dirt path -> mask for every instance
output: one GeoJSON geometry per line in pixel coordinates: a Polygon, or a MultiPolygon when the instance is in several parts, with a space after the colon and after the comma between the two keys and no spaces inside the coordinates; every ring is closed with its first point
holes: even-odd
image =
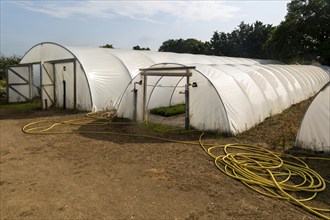
{"type": "MultiPolygon", "coordinates": [[[[26,135],[21,130],[23,125],[33,121],[47,118],[57,120],[79,117],[77,115],[36,112],[25,115],[12,114],[8,112],[2,112],[0,117],[1,129],[1,179],[0,183],[1,195],[1,219],[319,219],[300,208],[284,201],[280,201],[263,196],[249,189],[239,182],[228,177],[217,170],[212,161],[198,146],[171,143],[143,138],[118,136],[102,134],[86,135],[73,134],[55,135],[26,135]]],[[[131,127],[123,126],[117,129],[127,133],[132,132],[131,127]]],[[[207,142],[219,141],[205,137],[207,142]]]]}

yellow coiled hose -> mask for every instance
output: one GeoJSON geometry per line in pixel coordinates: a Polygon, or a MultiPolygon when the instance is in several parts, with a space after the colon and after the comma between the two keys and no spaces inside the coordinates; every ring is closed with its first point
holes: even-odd
{"type": "MultiPolygon", "coordinates": [[[[203,144],[202,139],[204,133],[201,134],[198,142],[194,141],[182,141],[164,138],[148,135],[120,133],[105,131],[51,131],[56,127],[61,125],[96,126],[107,125],[115,115],[98,113],[88,113],[85,118],[81,118],[63,121],[53,121],[45,120],[29,123],[22,128],[23,132],[30,134],[62,134],[75,133],[106,134],[141,137],[157,139],[165,141],[187,144],[199,145],[209,156],[213,158],[218,169],[227,175],[235,179],[240,181],[248,187],[266,196],[286,200],[305,209],[306,210],[324,219],[330,219],[325,213],[330,212],[330,208],[320,208],[308,206],[305,203],[315,198],[317,194],[325,189],[327,180],[323,179],[318,173],[308,167],[308,166],[302,159],[290,155],[277,153],[255,145],[239,144],[217,145],[203,144]],[[95,122],[95,119],[101,119],[102,121],[95,122]],[[306,195],[304,197],[299,194],[301,194],[306,195]]],[[[317,158],[320,159],[330,160],[330,158],[317,158]]]]}

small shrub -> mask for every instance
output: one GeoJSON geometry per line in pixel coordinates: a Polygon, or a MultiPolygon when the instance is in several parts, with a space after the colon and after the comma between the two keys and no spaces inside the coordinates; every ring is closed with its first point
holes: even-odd
{"type": "Polygon", "coordinates": [[[2,79],[1,81],[0,79],[0,98],[5,98],[6,96],[6,91],[7,93],[6,88],[6,80],[2,79]]]}

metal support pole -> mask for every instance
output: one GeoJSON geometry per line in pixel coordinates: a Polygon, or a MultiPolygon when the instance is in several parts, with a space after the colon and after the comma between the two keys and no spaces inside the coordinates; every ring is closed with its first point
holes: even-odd
{"type": "Polygon", "coordinates": [[[133,122],[136,122],[137,114],[137,89],[134,89],[133,92],[133,122]]]}
{"type": "Polygon", "coordinates": [[[57,85],[56,80],[56,76],[55,72],[56,73],[55,65],[56,64],[52,63],[52,74],[51,72],[53,79],[53,92],[52,90],[53,94],[52,92],[54,99],[53,104],[56,105],[58,97],[56,95],[56,89],[57,85]]]}
{"type": "Polygon", "coordinates": [[[7,84],[6,89],[6,94],[7,102],[8,104],[10,100],[9,97],[10,99],[9,88],[10,86],[9,81],[10,83],[9,78],[9,68],[7,68],[6,71],[6,76],[5,81],[6,79],[6,86],[7,84]]]}
{"type": "Polygon", "coordinates": [[[74,96],[73,94],[74,102],[74,107],[73,105],[74,110],[76,110],[77,104],[77,84],[76,69],[76,61],[74,61],[73,64],[73,68],[74,84],[74,96]]]}
{"type": "Polygon", "coordinates": [[[147,77],[148,76],[144,75],[143,82],[143,120],[146,120],[147,119],[146,108],[147,91],[147,77]]]}
{"type": "Polygon", "coordinates": [[[45,105],[45,110],[48,110],[48,103],[47,99],[44,99],[45,105]]]}
{"type": "Polygon", "coordinates": [[[138,90],[136,89],[136,85],[142,85],[142,80],[138,81],[140,82],[134,82],[134,87],[132,91],[130,92],[133,92],[133,122],[136,122],[137,120],[137,95],[138,90]]]}
{"type": "Polygon", "coordinates": [[[63,109],[66,109],[66,82],[67,81],[63,80],[63,109]]]}
{"type": "Polygon", "coordinates": [[[185,86],[185,129],[188,130],[190,129],[190,125],[189,110],[189,76],[187,76],[187,82],[185,86]]]}
{"type": "Polygon", "coordinates": [[[29,100],[27,101],[31,101],[33,97],[32,93],[33,95],[33,71],[32,67],[33,68],[31,64],[28,69],[29,73],[28,71],[29,77],[28,75],[29,79],[29,100]]]}

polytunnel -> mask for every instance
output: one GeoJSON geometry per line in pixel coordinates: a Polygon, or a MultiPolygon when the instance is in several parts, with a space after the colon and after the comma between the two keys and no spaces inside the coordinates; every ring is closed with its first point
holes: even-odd
{"type": "Polygon", "coordinates": [[[101,48],[75,47],[67,47],[52,43],[41,43],[31,48],[23,57],[19,65],[8,69],[8,96],[9,102],[22,101],[26,101],[33,98],[31,92],[31,88],[35,84],[32,80],[32,74],[36,72],[35,69],[39,70],[40,80],[41,99],[44,107],[46,99],[49,106],[63,107],[64,103],[68,109],[89,110],[106,109],[113,106],[122,93],[127,84],[132,78],[129,71],[120,59],[108,52],[109,50],[101,48]],[[66,96],[64,102],[64,84],[61,82],[66,81],[66,96]]]}
{"type": "Polygon", "coordinates": [[[323,152],[330,153],[330,83],[327,83],[320,91],[314,99],[308,108],[305,114],[299,129],[295,144],[296,147],[309,150],[315,152],[323,152]]]}
{"type": "Polygon", "coordinates": [[[29,50],[25,54],[18,65],[9,68],[7,74],[7,93],[9,102],[23,102],[32,100],[36,96],[40,96],[44,108],[52,106],[63,108],[93,111],[104,110],[118,106],[118,102],[130,81],[139,73],[139,69],[148,67],[157,63],[168,62],[176,62],[180,63],[189,62],[197,62],[211,64],[215,62],[232,64],[236,62],[250,64],[269,61],[240,58],[220,57],[200,55],[168,53],[163,53],[148,51],[137,51],[131,50],[85,47],[79,47],[65,46],[51,42],[44,42],[34,46],[29,50]]]}
{"type": "Polygon", "coordinates": [[[250,128],[272,115],[277,114],[294,104],[313,96],[329,81],[329,72],[324,67],[318,66],[296,65],[282,65],[275,61],[243,58],[186,54],[181,54],[166,52],[140,51],[120,49],[63,46],[49,41],[35,45],[25,53],[19,65],[8,68],[7,75],[7,93],[9,102],[17,102],[28,101],[39,95],[44,108],[54,107],[91,111],[97,111],[115,108],[120,117],[133,118],[134,108],[138,120],[143,120],[145,110],[155,107],[171,105],[184,102],[184,90],[187,84],[190,92],[189,99],[189,117],[192,127],[203,130],[213,130],[226,133],[236,134],[250,128]],[[158,71],[166,73],[169,67],[195,67],[190,69],[189,84],[183,77],[149,76],[145,84],[140,69],[152,68],[151,67],[163,69],[158,71]],[[134,87],[137,92],[136,106],[133,102],[134,87]],[[141,90],[144,83],[146,88],[144,96],[141,90]],[[142,103],[146,104],[145,109],[141,109],[142,103]]]}
{"type": "Polygon", "coordinates": [[[325,68],[315,66],[299,65],[257,64],[240,64],[242,63],[231,64],[173,63],[163,63],[151,66],[154,69],[158,69],[158,75],[148,76],[147,80],[141,75],[137,75],[131,82],[124,93],[118,109],[118,115],[123,117],[132,118],[134,113],[136,116],[136,120],[142,120],[146,119],[146,113],[150,109],[161,106],[168,106],[179,103],[185,103],[183,94],[186,83],[185,77],[173,77],[177,71],[174,67],[194,67],[191,71],[189,95],[189,111],[190,123],[194,128],[202,130],[210,130],[222,133],[237,134],[246,130],[261,122],[266,118],[279,113],[296,103],[304,100],[316,94],[324,84],[329,81],[329,74],[325,68]],[[135,102],[132,91],[137,90],[137,99],[135,102]],[[136,102],[136,114],[132,107],[128,108],[127,106],[132,106],[136,102]]]}

